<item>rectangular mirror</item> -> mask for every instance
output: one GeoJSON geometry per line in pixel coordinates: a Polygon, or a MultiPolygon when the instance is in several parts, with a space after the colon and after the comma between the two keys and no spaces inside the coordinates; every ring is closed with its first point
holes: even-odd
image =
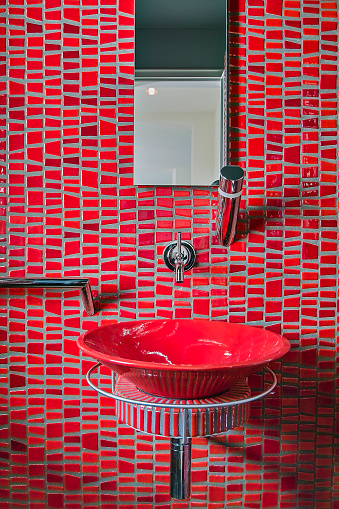
{"type": "Polygon", "coordinates": [[[134,160],[134,185],[182,185],[208,186],[219,179],[220,168],[225,164],[224,146],[225,128],[224,102],[226,86],[224,68],[226,41],[226,0],[136,0],[135,61],[134,160]]]}

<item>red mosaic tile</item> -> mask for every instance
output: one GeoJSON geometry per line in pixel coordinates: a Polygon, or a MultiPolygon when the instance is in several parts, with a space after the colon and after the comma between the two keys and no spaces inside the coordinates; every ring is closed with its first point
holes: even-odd
{"type": "MultiPolygon", "coordinates": [[[[1,273],[10,277],[39,276],[90,276],[94,293],[100,300],[100,310],[92,319],[84,315],[77,292],[1,290],[0,328],[1,374],[1,506],[42,508],[183,507],[322,508],[338,508],[337,487],[335,397],[337,310],[337,162],[338,154],[337,5],[332,2],[302,4],[269,0],[256,4],[238,0],[229,2],[229,158],[247,171],[236,240],[228,250],[216,245],[211,218],[215,215],[216,191],[202,188],[133,188],[133,99],[134,1],[73,3],[50,0],[32,5],[10,5],[1,21],[5,31],[0,43],[8,56],[8,67],[0,72],[8,77],[1,87],[0,152],[0,237],[1,273]],[[195,316],[250,324],[285,334],[294,346],[284,360],[274,365],[281,387],[265,401],[253,403],[250,419],[244,429],[230,431],[226,449],[218,437],[195,440],[192,453],[192,495],[189,503],[169,500],[169,441],[146,437],[117,424],[112,402],[95,395],[83,378],[92,362],[80,360],[75,341],[81,331],[118,320],[195,316]],[[197,263],[182,285],[175,285],[162,260],[163,250],[180,229],[197,250],[197,263]]],[[[254,392],[265,386],[266,378],[254,374],[250,380],[254,392]]]]}

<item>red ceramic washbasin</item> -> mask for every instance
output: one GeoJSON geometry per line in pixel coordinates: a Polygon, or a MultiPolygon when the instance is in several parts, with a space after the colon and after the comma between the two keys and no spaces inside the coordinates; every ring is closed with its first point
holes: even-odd
{"type": "Polygon", "coordinates": [[[259,370],[268,363],[285,355],[291,347],[289,341],[275,333],[254,327],[224,322],[223,321],[194,320],[157,320],[124,322],[100,327],[82,334],[78,339],[78,345],[83,352],[97,360],[115,372],[131,381],[140,389],[149,394],[172,398],[190,399],[207,397],[223,392],[238,379],[246,376],[259,370]]]}

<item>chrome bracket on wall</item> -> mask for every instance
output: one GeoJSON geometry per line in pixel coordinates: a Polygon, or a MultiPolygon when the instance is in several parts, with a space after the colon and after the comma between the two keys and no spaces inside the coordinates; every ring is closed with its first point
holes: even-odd
{"type": "Polygon", "coordinates": [[[95,312],[92,292],[88,278],[51,278],[45,277],[43,278],[0,278],[0,288],[44,288],[49,289],[56,288],[65,290],[75,288],[80,288],[80,293],[85,310],[89,316],[93,316],[95,312]]]}

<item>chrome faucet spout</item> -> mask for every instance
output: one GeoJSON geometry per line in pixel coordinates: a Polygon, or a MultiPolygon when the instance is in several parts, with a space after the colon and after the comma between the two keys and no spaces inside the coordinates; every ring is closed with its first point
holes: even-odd
{"type": "Polygon", "coordinates": [[[176,282],[179,283],[183,283],[184,281],[184,266],[182,263],[178,263],[177,265],[176,263],[176,282]]]}

